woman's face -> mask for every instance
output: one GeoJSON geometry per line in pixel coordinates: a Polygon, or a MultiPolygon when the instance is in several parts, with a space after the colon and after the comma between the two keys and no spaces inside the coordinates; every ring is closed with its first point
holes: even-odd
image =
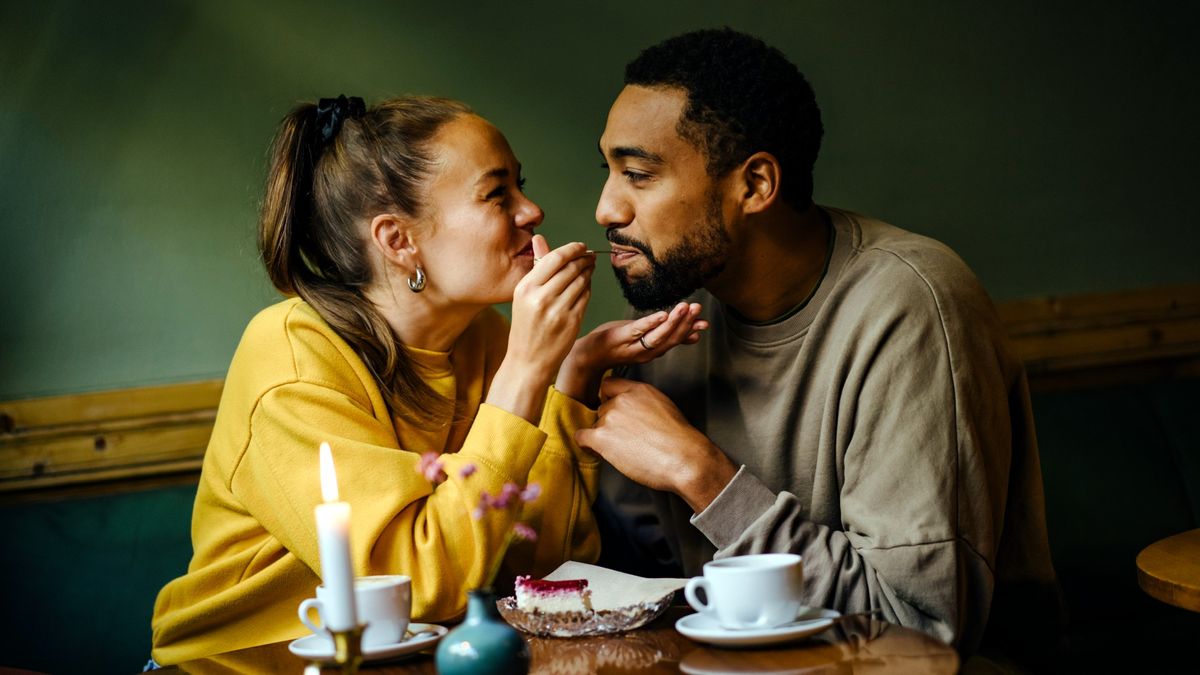
{"type": "Polygon", "coordinates": [[[444,125],[432,139],[431,150],[434,166],[425,194],[426,218],[431,226],[420,247],[419,257],[429,278],[429,290],[453,304],[487,305],[511,301],[515,287],[533,265],[532,235],[544,218],[543,210],[522,193],[521,167],[503,135],[487,121],[475,115],[463,115],[444,125]]]}

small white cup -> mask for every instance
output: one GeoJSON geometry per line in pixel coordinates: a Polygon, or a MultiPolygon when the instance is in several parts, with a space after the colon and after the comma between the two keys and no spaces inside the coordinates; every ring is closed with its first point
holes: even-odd
{"type": "MultiPolygon", "coordinates": [[[[359,623],[366,625],[362,639],[362,647],[375,647],[396,644],[402,641],[410,621],[411,607],[411,578],[403,575],[376,575],[356,578],[354,584],[357,616],[359,623]]],[[[314,634],[332,639],[323,617],[325,597],[329,591],[322,585],[316,588],[316,598],[308,598],[301,602],[298,610],[299,618],[314,634]],[[321,625],[313,623],[309,612],[315,608],[321,620],[321,625]]]]}
{"type": "Polygon", "coordinates": [[[793,554],[754,554],[712,561],[704,565],[704,576],[691,578],[685,586],[685,596],[690,605],[699,612],[712,618],[724,628],[732,630],[762,629],[775,627],[795,620],[802,608],[803,569],[801,556],[793,554]],[[701,602],[697,594],[698,589],[704,589],[706,602],[701,602]]]}

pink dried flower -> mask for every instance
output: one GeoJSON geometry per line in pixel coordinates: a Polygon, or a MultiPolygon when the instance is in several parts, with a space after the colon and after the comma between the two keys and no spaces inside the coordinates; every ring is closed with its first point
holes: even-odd
{"type": "Polygon", "coordinates": [[[419,463],[418,468],[421,474],[431,483],[436,485],[446,480],[447,476],[444,469],[438,453],[430,451],[422,454],[419,463]]]}
{"type": "Polygon", "coordinates": [[[527,524],[518,522],[513,525],[513,534],[517,537],[532,542],[536,541],[538,536],[536,530],[527,524]]]}
{"type": "MultiPolygon", "coordinates": [[[[506,482],[496,496],[485,490],[480,491],[478,503],[471,511],[471,517],[475,520],[481,520],[491,510],[508,510],[512,507],[535,500],[541,493],[540,485],[532,482],[523,488],[512,482],[506,482]]],[[[516,522],[512,527],[493,560],[482,587],[489,588],[494,580],[507,551],[513,541],[518,539],[533,542],[537,541],[538,535],[536,530],[526,523],[516,522]]],[[[417,469],[433,485],[446,481],[448,477],[444,469],[439,453],[431,451],[421,454],[417,469]]],[[[458,475],[464,480],[477,473],[477,465],[468,462],[458,469],[458,475]]]]}
{"type": "Polygon", "coordinates": [[[518,499],[521,493],[521,488],[517,484],[510,482],[506,482],[503,486],[500,494],[498,498],[498,503],[500,503],[502,508],[506,508],[514,502],[514,500],[518,499]]]}
{"type": "Polygon", "coordinates": [[[478,503],[476,508],[482,512],[487,512],[493,508],[492,499],[491,495],[486,491],[481,491],[478,503]]]}
{"type": "Polygon", "coordinates": [[[475,518],[477,519],[481,518],[484,513],[494,508],[493,499],[487,491],[482,491],[480,494],[479,501],[473,512],[473,515],[477,513],[480,514],[475,518]]]}

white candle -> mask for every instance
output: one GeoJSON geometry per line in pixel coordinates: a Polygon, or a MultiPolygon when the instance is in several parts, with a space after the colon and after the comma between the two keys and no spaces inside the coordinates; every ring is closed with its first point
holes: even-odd
{"type": "Polygon", "coordinates": [[[354,580],[349,541],[351,512],[349,503],[339,501],[336,475],[329,444],[323,442],[320,447],[320,471],[322,495],[325,503],[315,507],[321,564],[321,574],[326,593],[323,599],[323,618],[328,628],[337,631],[347,630],[356,627],[357,623],[353,584],[354,580]]]}

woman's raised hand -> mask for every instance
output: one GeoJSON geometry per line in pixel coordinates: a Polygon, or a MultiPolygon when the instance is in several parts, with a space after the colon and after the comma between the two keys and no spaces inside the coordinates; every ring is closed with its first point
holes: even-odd
{"type": "Polygon", "coordinates": [[[535,265],[516,287],[512,304],[512,316],[507,352],[489,390],[487,402],[504,408],[536,424],[539,419],[546,389],[554,379],[561,363],[571,349],[581,326],[591,290],[591,277],[595,267],[595,258],[582,243],[573,243],[551,250],[542,235],[535,235],[532,242],[535,265]]]}
{"type": "Polygon", "coordinates": [[[659,311],[638,319],[607,322],[577,340],[559,370],[556,386],[560,391],[590,406],[597,406],[599,385],[604,373],[613,367],[649,362],[680,344],[694,344],[700,339],[700,332],[708,328],[709,322],[698,318],[701,310],[700,304],[680,302],[668,311],[659,311]]]}

